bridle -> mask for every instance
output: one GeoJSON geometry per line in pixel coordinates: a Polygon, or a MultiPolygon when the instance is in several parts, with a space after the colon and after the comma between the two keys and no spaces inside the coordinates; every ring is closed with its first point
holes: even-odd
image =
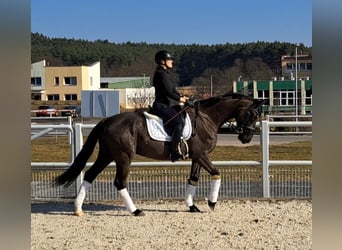
{"type": "MultiPolygon", "coordinates": [[[[246,132],[249,132],[254,133],[256,129],[251,125],[245,125],[247,121],[246,122],[247,117],[249,117],[254,114],[257,118],[258,119],[260,115],[258,111],[255,108],[251,107],[245,113],[240,125],[236,124],[238,125],[233,124],[233,122],[228,122],[228,127],[229,127],[234,130],[237,134],[242,134],[246,132]]],[[[253,122],[250,124],[254,124],[254,120],[253,122]]]]}
{"type": "MultiPolygon", "coordinates": [[[[236,125],[232,123],[234,122],[228,122],[228,127],[232,129],[235,133],[240,134],[242,134],[246,132],[254,133],[256,129],[253,127],[254,121],[249,125],[243,125],[248,122],[250,122],[245,120],[254,114],[256,118],[256,121],[260,116],[260,114],[255,107],[250,107],[249,109],[245,111],[244,115],[241,122],[242,125],[236,125]]],[[[196,101],[188,101],[184,107],[175,115],[167,121],[164,125],[168,124],[168,123],[183,112],[190,107],[193,107],[195,110],[195,117],[193,126],[196,128],[196,122],[199,112],[199,106],[200,102],[196,101]]],[[[196,129],[194,129],[192,135],[193,136],[195,136],[195,133],[196,129]]]]}

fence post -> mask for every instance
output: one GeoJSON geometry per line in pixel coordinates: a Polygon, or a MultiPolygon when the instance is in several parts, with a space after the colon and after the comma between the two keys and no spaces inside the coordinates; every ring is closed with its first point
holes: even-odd
{"type": "MultiPolygon", "coordinates": [[[[81,151],[83,145],[83,141],[82,124],[80,123],[76,123],[75,126],[75,145],[74,143],[75,148],[74,153],[75,151],[75,157],[76,159],[76,155],[81,151]]],[[[76,182],[76,196],[77,194],[79,189],[82,183],[84,175],[83,170],[80,175],[77,177],[76,182]]]]}
{"type": "MultiPolygon", "coordinates": [[[[73,141],[73,137],[71,132],[67,133],[69,134],[69,144],[71,144],[72,146],[73,141]]],[[[69,124],[72,128],[72,120],[71,116],[69,116],[67,117],[68,121],[67,119],[68,126],[69,124]]],[[[73,155],[74,157],[74,154],[73,155]]]]}
{"type": "Polygon", "coordinates": [[[269,121],[267,120],[263,120],[262,123],[262,150],[262,162],[263,180],[263,197],[265,198],[269,198],[270,196],[270,189],[269,170],[269,121]]]}

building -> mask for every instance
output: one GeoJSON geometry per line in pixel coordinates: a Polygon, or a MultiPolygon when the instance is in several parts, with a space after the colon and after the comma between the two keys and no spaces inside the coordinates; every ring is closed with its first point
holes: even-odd
{"type": "Polygon", "coordinates": [[[145,76],[141,77],[101,77],[100,82],[101,80],[101,88],[117,89],[126,88],[138,88],[149,87],[150,85],[150,77],[148,76],[145,76]]]}
{"type": "Polygon", "coordinates": [[[41,61],[31,64],[31,100],[58,101],[81,100],[81,94],[82,90],[96,90],[100,89],[100,62],[96,62],[88,66],[49,66],[45,59],[41,61]]]}
{"type": "Polygon", "coordinates": [[[282,77],[275,77],[269,81],[233,81],[233,92],[239,92],[257,99],[267,100],[263,110],[265,114],[291,114],[304,115],[312,112],[312,55],[297,54],[295,55],[285,55],[281,57],[282,77]]]}
{"type": "Polygon", "coordinates": [[[147,108],[153,104],[155,97],[154,87],[150,87],[150,77],[145,76],[143,77],[101,77],[101,88],[105,88],[112,89],[119,91],[120,97],[120,107],[125,110],[129,110],[143,108],[147,108]]]}
{"type": "Polygon", "coordinates": [[[297,79],[306,79],[308,80],[312,78],[312,56],[310,55],[306,55],[301,54],[297,55],[293,55],[295,56],[289,55],[285,55],[281,57],[282,79],[279,80],[283,80],[285,79],[289,80],[295,80],[296,78],[296,72],[297,74],[297,79]],[[296,70],[296,63],[297,65],[297,73],[296,70]]]}
{"type": "Polygon", "coordinates": [[[239,92],[257,99],[261,99],[266,100],[263,112],[266,114],[296,114],[296,110],[298,115],[304,115],[312,112],[312,80],[308,80],[289,80],[253,81],[249,82],[247,81],[233,82],[233,92],[239,92]],[[297,94],[296,91],[296,86],[297,88],[297,94]]]}
{"type": "MultiPolygon", "coordinates": [[[[151,85],[151,80],[149,76],[137,77],[100,77],[100,62],[96,62],[88,66],[49,66],[45,60],[31,64],[31,86],[32,100],[55,101],[68,101],[74,100],[81,101],[82,96],[81,91],[107,89],[114,89],[120,91],[120,106],[124,109],[148,108],[154,102],[154,89],[151,85]]],[[[281,113],[294,114],[306,114],[312,112],[312,56],[299,54],[295,56],[287,55],[281,57],[282,76],[268,81],[233,81],[233,92],[239,92],[254,98],[268,100],[263,110],[267,114],[277,114],[281,113]]],[[[186,88],[178,88],[183,94],[192,95],[198,94],[194,85],[186,88]]]]}

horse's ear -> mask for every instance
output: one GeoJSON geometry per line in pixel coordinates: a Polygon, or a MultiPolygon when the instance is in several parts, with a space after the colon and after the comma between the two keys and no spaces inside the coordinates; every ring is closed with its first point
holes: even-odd
{"type": "Polygon", "coordinates": [[[258,107],[264,104],[265,102],[266,104],[266,100],[254,99],[254,101],[253,106],[257,108],[258,107]]]}

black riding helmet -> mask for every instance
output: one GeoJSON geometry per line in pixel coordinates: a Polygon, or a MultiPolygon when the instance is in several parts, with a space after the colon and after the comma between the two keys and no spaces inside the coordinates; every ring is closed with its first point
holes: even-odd
{"type": "Polygon", "coordinates": [[[173,60],[173,58],[169,52],[165,50],[160,50],[162,51],[158,51],[155,55],[155,63],[158,65],[160,65],[161,60],[166,60],[168,59],[173,60]]]}

